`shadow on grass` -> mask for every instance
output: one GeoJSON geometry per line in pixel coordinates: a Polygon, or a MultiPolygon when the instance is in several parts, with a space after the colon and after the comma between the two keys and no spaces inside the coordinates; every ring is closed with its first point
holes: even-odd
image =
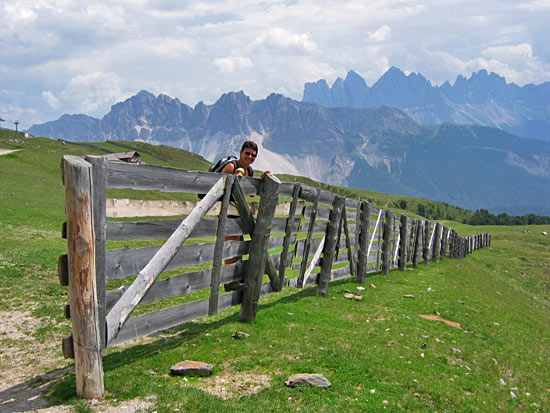
{"type": "MultiPolygon", "coordinates": [[[[144,344],[138,344],[125,348],[118,352],[106,355],[102,359],[104,372],[115,370],[119,368],[147,358],[157,356],[159,352],[166,352],[177,348],[185,341],[214,330],[224,325],[239,321],[238,312],[225,317],[221,318],[212,320],[205,319],[199,323],[188,322],[179,326],[154,334],[175,334],[170,337],[159,337],[155,342],[144,344]]],[[[76,380],[74,374],[69,374],[48,386],[48,397],[51,404],[60,404],[76,398],[76,380]]],[[[298,290],[294,293],[259,304],[258,313],[277,305],[297,302],[303,298],[316,295],[315,287],[302,290],[298,290]]],[[[344,280],[335,282],[334,286],[339,285],[344,280]]],[[[31,405],[30,410],[34,409],[31,405]]],[[[19,410],[10,410],[14,412],[19,410]]]]}

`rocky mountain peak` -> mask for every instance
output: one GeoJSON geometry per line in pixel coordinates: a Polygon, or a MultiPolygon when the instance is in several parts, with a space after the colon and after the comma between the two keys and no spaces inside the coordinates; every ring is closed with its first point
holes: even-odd
{"type": "Polygon", "coordinates": [[[499,127],[511,133],[525,137],[550,140],[550,114],[547,109],[550,102],[550,82],[539,85],[527,85],[520,87],[513,83],[507,83],[505,79],[496,73],[482,69],[471,74],[469,78],[458,75],[453,85],[447,81],[440,86],[434,86],[421,73],[412,73],[408,75],[393,65],[369,88],[356,72],[350,70],[344,81],[338,79],[330,89],[324,80],[306,83],[302,101],[316,103],[328,107],[348,107],[367,108],[385,105],[402,109],[418,122],[428,125],[446,122],[499,127]]]}

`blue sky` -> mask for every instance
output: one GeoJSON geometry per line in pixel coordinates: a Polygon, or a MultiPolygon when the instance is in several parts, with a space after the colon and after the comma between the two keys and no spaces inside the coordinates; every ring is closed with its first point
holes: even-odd
{"type": "Polygon", "coordinates": [[[1,126],[13,128],[13,121],[19,119],[21,129],[58,118],[64,113],[82,113],[97,117],[103,117],[113,105],[144,89],[156,94],[164,93],[193,107],[201,100],[208,104],[214,103],[222,93],[241,90],[253,99],[262,99],[274,91],[301,100],[304,83],[325,78],[329,84],[352,68],[371,85],[392,65],[406,72],[420,72],[435,85],[483,69],[495,72],[520,85],[550,81],[550,0],[501,1],[439,0],[408,0],[336,1],[330,0],[257,1],[235,0],[223,1],[113,0],[109,1],[37,0],[3,0],[0,7],[0,117],[6,120],[1,126]]]}

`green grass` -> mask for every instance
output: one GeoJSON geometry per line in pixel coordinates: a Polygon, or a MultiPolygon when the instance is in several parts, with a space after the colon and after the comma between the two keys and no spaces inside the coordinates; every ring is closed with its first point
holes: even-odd
{"type": "MultiPolygon", "coordinates": [[[[109,397],[120,400],[156,394],[158,411],[284,411],[357,411],[389,409],[393,410],[490,411],[510,411],[525,403],[536,411],[536,405],[546,406],[550,395],[550,374],[545,367],[550,353],[550,334],[547,327],[550,304],[550,242],[539,234],[523,234],[516,228],[488,228],[493,235],[493,246],[476,252],[463,260],[445,260],[436,264],[421,264],[416,271],[392,271],[389,276],[375,275],[368,278],[367,285],[372,283],[376,288],[367,287],[363,301],[346,300],[343,296],[344,290],[357,291],[355,282],[343,281],[332,283],[326,298],[316,296],[313,288],[300,291],[287,289],[262,300],[256,322],[249,324],[239,323],[236,308],[184,326],[163,335],[152,343],[108,350],[104,359],[105,381],[109,397]],[[270,385],[257,394],[223,400],[193,387],[212,379],[184,379],[168,375],[171,366],[184,359],[200,360],[214,365],[214,375],[255,382],[253,378],[265,375],[271,378],[270,385]],[[332,382],[331,388],[322,390],[313,388],[289,389],[282,384],[292,373],[322,373],[332,382]],[[445,319],[460,323],[464,330],[451,327],[443,323],[419,318],[420,314],[438,314],[445,319]],[[235,340],[230,336],[237,331],[243,331],[251,335],[248,340],[235,340]],[[542,253],[547,257],[546,261],[539,260],[542,253]],[[410,293],[416,298],[403,298],[410,293]]],[[[68,378],[52,394],[61,400],[74,394],[74,378],[68,378]]]]}
{"type": "MultiPolygon", "coordinates": [[[[523,227],[473,227],[448,221],[461,235],[491,232],[493,245],[459,261],[447,259],[439,263],[421,264],[417,270],[368,276],[363,302],[343,298],[344,290],[357,291],[358,284],[350,280],[332,283],[327,297],[317,297],[314,288],[299,290],[289,288],[261,299],[256,322],[245,324],[238,321],[238,307],[125,346],[108,349],[104,355],[106,399],[114,405],[126,399],[155,397],[151,411],[165,412],[182,411],[304,411],[308,412],[371,411],[514,411],[525,403],[529,411],[547,411],[550,394],[550,372],[547,366],[550,355],[550,239],[540,232],[550,232],[550,226],[530,227],[531,233],[522,233],[523,227]],[[171,366],[185,359],[205,361],[214,365],[214,378],[184,378],[169,375],[171,366]],[[326,390],[307,387],[292,389],[283,384],[294,373],[322,373],[333,385],[326,390]],[[420,318],[421,314],[437,315],[461,325],[464,330],[420,318]],[[203,390],[213,387],[217,379],[219,389],[226,387],[227,400],[203,390]],[[236,340],[231,337],[237,330],[251,334],[249,339],[236,340]],[[257,394],[249,391],[254,384],[262,385],[257,394]]],[[[41,322],[38,328],[28,332],[37,343],[55,343],[51,368],[60,363],[60,337],[70,331],[70,322],[63,317],[62,307],[68,301],[66,288],[59,285],[56,268],[58,256],[66,251],[66,241],[60,238],[64,195],[59,169],[61,154],[92,154],[92,149],[39,138],[25,140],[0,130],[0,147],[24,150],[0,157],[0,311],[28,311],[41,322]]],[[[72,403],[76,411],[89,411],[87,403],[76,400],[74,375],[68,375],[51,388],[51,404],[72,403]]],[[[29,344],[0,336],[1,348],[29,344]]],[[[374,193],[379,207],[394,202],[393,198],[374,193]]],[[[170,152],[159,153],[181,168],[181,161],[171,161],[170,152]]],[[[0,359],[0,370],[5,371],[13,367],[0,359]]]]}

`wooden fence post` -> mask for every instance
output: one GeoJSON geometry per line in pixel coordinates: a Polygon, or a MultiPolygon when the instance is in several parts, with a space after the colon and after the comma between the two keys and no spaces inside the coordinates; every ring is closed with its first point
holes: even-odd
{"type": "Polygon", "coordinates": [[[405,215],[401,215],[400,220],[400,235],[399,258],[399,269],[405,272],[406,268],[407,260],[408,238],[408,217],[405,215]]]}
{"type": "Polygon", "coordinates": [[[88,156],[84,159],[92,165],[92,208],[95,238],[95,254],[96,282],[98,306],[98,312],[101,342],[102,351],[106,345],[106,311],[105,302],[106,280],[105,268],[106,264],[106,191],[107,187],[106,166],[107,161],[105,157],[101,156],[88,156]]]}
{"type": "Polygon", "coordinates": [[[431,224],[429,221],[425,220],[425,224],[423,238],[423,259],[425,264],[429,263],[429,250],[431,235],[431,224]]]}
{"type": "Polygon", "coordinates": [[[444,226],[443,225],[442,231],[440,256],[440,260],[444,260],[446,258],[447,248],[448,228],[444,226]]]}
{"type": "MultiPolygon", "coordinates": [[[[252,235],[256,222],[248,205],[246,197],[238,180],[234,180],[232,195],[241,219],[244,229],[246,233],[252,235]]],[[[266,251],[265,257],[266,263],[266,271],[269,277],[272,288],[276,290],[279,285],[284,282],[279,279],[276,269],[268,252],[266,251]]]]}
{"type": "Polygon", "coordinates": [[[413,256],[412,267],[416,269],[418,265],[420,252],[422,244],[423,232],[422,225],[422,221],[418,219],[416,221],[416,227],[415,229],[416,233],[414,247],[413,252],[413,256]]]}
{"type": "Polygon", "coordinates": [[[356,273],[359,280],[359,268],[358,270],[359,262],[360,241],[361,225],[361,211],[362,201],[358,200],[357,204],[356,213],[356,217],[355,221],[356,225],[355,229],[354,250],[354,261],[356,268],[356,273]]]}
{"type": "Polygon", "coordinates": [[[104,392],[103,372],[101,350],[102,346],[95,269],[95,244],[92,209],[92,176],[91,165],[84,160],[75,156],[64,156],[62,165],[65,189],[67,225],[69,284],[69,292],[75,363],[76,389],[79,396],[85,398],[99,398],[103,396],[104,392]]]}
{"type": "Polygon", "coordinates": [[[290,206],[289,215],[286,225],[285,232],[285,237],[283,241],[283,249],[281,253],[279,268],[279,282],[276,291],[281,291],[284,285],[284,278],[286,270],[287,265],[288,255],[292,233],[296,230],[293,227],[298,202],[298,198],[300,194],[301,190],[301,184],[295,184],[293,191],[293,198],[290,206]]]}
{"type": "Polygon", "coordinates": [[[360,209],[360,221],[356,222],[357,227],[360,228],[359,233],[359,239],[357,273],[357,282],[364,284],[366,281],[367,267],[368,263],[370,226],[370,203],[362,201],[359,207],[360,209]]]}
{"type": "Polygon", "coordinates": [[[311,212],[310,217],[308,228],[308,232],[304,244],[303,257],[300,268],[300,272],[298,277],[297,286],[302,289],[304,285],[304,279],[307,268],[308,259],[311,242],[311,239],[313,234],[315,223],[321,189],[317,187],[316,191],[316,195],[311,212]]]}
{"type": "Polygon", "coordinates": [[[441,246],[441,224],[436,222],[435,227],[435,231],[432,256],[432,261],[435,262],[439,259],[440,252],[441,246]]]}
{"type": "Polygon", "coordinates": [[[325,242],[323,250],[323,255],[321,263],[317,292],[318,295],[326,296],[330,281],[332,265],[338,240],[339,225],[342,213],[345,203],[345,197],[336,196],[333,202],[333,208],[330,213],[329,222],[327,226],[325,242]]]}
{"type": "Polygon", "coordinates": [[[243,321],[253,321],[256,317],[263,276],[265,272],[267,248],[271,232],[272,223],[278,200],[279,190],[281,182],[274,176],[266,175],[264,179],[256,224],[251,239],[251,244],[249,258],[246,268],[245,277],[245,281],[247,288],[243,291],[243,295],[239,318],[243,321]]]}
{"type": "MultiPolygon", "coordinates": [[[[346,207],[344,202],[344,207],[343,211],[342,220],[344,230],[346,245],[349,264],[350,271],[350,275],[352,276],[356,275],[356,269],[357,267],[354,260],[354,256],[351,241],[348,222],[347,217],[346,207]]],[[[338,239],[338,244],[340,241],[338,239]]]]}
{"type": "Polygon", "coordinates": [[[219,291],[222,267],[222,261],[223,249],[225,238],[226,226],[229,204],[235,175],[227,175],[225,181],[224,192],[221,209],[219,216],[214,250],[213,259],[213,266],[211,271],[210,294],[208,314],[211,315],[218,313],[219,291]]]}
{"type": "Polygon", "coordinates": [[[409,220],[410,223],[409,228],[409,232],[407,254],[407,263],[408,263],[412,264],[414,255],[414,249],[416,233],[416,220],[409,220]]]}
{"type": "Polygon", "coordinates": [[[383,235],[383,251],[382,270],[382,274],[387,275],[389,274],[391,263],[392,247],[391,249],[393,234],[393,212],[388,209],[385,214],[384,228],[383,235]]]}

